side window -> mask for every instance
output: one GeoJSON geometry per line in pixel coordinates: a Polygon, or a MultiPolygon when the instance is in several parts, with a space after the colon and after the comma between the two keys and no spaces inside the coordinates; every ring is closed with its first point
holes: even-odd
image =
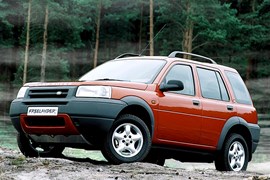
{"type": "Polygon", "coordinates": [[[229,101],[229,96],[224,83],[219,73],[215,71],[211,70],[204,69],[200,68],[197,68],[199,78],[200,82],[202,96],[205,98],[214,99],[218,100],[229,101]]]}
{"type": "Polygon", "coordinates": [[[221,96],[217,79],[215,71],[203,69],[201,68],[197,68],[199,78],[200,82],[202,96],[205,98],[221,100],[221,96]]]}
{"type": "Polygon", "coordinates": [[[229,101],[229,97],[228,92],[225,86],[224,82],[221,77],[219,73],[217,72],[216,72],[220,88],[222,100],[225,101],[229,101]]]}
{"type": "Polygon", "coordinates": [[[166,76],[163,81],[163,83],[166,83],[171,80],[178,80],[182,81],[183,85],[184,85],[184,89],[180,91],[170,91],[172,92],[180,94],[191,95],[195,95],[194,85],[194,81],[191,67],[187,65],[176,65],[172,67],[166,76]]]}
{"type": "Polygon", "coordinates": [[[227,78],[228,78],[232,88],[237,102],[243,104],[252,104],[252,102],[248,91],[242,79],[239,74],[227,71],[226,72],[227,78]]]}

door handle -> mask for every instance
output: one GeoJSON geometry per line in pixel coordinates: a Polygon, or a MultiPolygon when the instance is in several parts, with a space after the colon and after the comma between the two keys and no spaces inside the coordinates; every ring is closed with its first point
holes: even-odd
{"type": "Polygon", "coordinates": [[[200,101],[196,100],[193,100],[193,105],[198,106],[200,105],[200,101]]]}
{"type": "Polygon", "coordinates": [[[233,106],[231,105],[227,105],[227,110],[232,111],[233,111],[233,106]]]}

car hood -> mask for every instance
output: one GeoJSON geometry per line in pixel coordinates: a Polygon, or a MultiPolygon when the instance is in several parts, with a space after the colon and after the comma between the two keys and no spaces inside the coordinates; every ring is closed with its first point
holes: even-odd
{"type": "Polygon", "coordinates": [[[92,85],[97,85],[108,86],[124,88],[129,88],[133,89],[144,90],[147,88],[148,84],[132,82],[116,81],[90,81],[88,82],[37,82],[27,83],[23,86],[28,87],[46,87],[63,86],[75,86],[92,85]]]}

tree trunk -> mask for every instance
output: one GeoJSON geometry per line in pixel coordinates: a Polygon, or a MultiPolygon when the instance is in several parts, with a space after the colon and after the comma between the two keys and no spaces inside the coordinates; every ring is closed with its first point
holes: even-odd
{"type": "Polygon", "coordinates": [[[254,59],[253,58],[249,58],[248,61],[248,63],[246,71],[246,77],[245,81],[247,81],[251,78],[252,70],[253,72],[254,59]]]}
{"type": "Polygon", "coordinates": [[[255,12],[256,10],[256,0],[252,0],[251,4],[252,10],[252,12],[255,12]]]}
{"type": "MultiPolygon", "coordinates": [[[[252,55],[248,55],[247,64],[246,75],[245,82],[247,86],[248,80],[252,79],[251,78],[253,73],[256,72],[256,62],[255,57],[252,57],[255,55],[250,54],[252,55]]],[[[251,2],[252,12],[254,13],[256,10],[256,0],[252,0],[251,2]]]]}
{"type": "Polygon", "coordinates": [[[71,79],[75,79],[77,76],[77,69],[79,69],[75,66],[77,66],[76,63],[77,59],[76,58],[77,55],[74,50],[72,50],[70,55],[71,57],[71,79]]]}
{"type": "MultiPolygon", "coordinates": [[[[183,43],[182,41],[183,51],[186,52],[190,53],[192,52],[192,48],[193,32],[193,23],[189,16],[192,12],[191,10],[191,6],[189,1],[187,1],[187,6],[186,4],[187,11],[187,15],[186,24],[183,34],[183,43]]],[[[184,55],[183,58],[191,59],[191,56],[189,55],[184,55]]]]}
{"type": "Polygon", "coordinates": [[[150,0],[150,56],[153,56],[154,54],[154,36],[153,27],[154,29],[153,20],[153,0],[150,0]]]}
{"type": "Polygon", "coordinates": [[[141,6],[141,11],[140,22],[139,37],[139,47],[138,50],[139,48],[139,53],[141,53],[142,47],[142,34],[143,20],[143,3],[141,6]]]}
{"type": "Polygon", "coordinates": [[[99,0],[98,9],[97,19],[96,28],[96,41],[95,45],[94,58],[93,63],[94,61],[93,67],[94,69],[97,65],[98,52],[99,46],[99,39],[100,29],[101,13],[101,0],[99,0]]]}
{"type": "Polygon", "coordinates": [[[30,32],[30,28],[31,12],[31,1],[33,0],[29,0],[28,5],[28,10],[27,25],[27,32],[26,39],[25,54],[24,66],[23,75],[23,84],[25,84],[27,80],[27,70],[29,55],[29,48],[30,32]]]}
{"type": "Polygon", "coordinates": [[[46,65],[46,61],[47,45],[47,37],[48,29],[47,31],[48,27],[48,13],[49,15],[48,9],[48,5],[46,5],[45,14],[44,28],[43,41],[42,59],[41,62],[41,82],[44,82],[45,80],[45,75],[46,65]]]}

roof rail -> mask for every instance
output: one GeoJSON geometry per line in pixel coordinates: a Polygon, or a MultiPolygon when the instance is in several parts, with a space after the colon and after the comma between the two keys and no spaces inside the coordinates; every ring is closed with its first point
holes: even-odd
{"type": "Polygon", "coordinates": [[[115,59],[117,59],[126,57],[130,57],[141,56],[139,54],[129,53],[126,53],[122,54],[116,57],[115,59]]]}
{"type": "Polygon", "coordinates": [[[174,51],[167,57],[171,58],[176,57],[177,54],[190,55],[191,56],[198,57],[202,59],[208,60],[209,61],[213,64],[217,64],[213,59],[203,56],[191,53],[184,52],[180,51],[174,51]]]}

